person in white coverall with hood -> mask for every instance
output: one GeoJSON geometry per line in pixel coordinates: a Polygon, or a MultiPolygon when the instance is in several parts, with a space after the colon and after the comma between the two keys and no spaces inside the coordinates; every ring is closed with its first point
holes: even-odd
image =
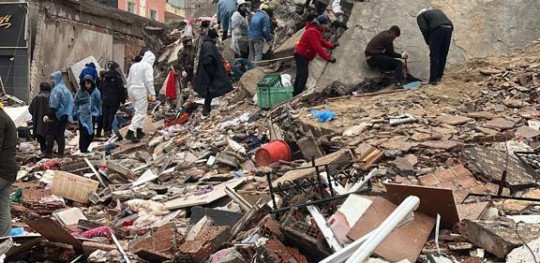
{"type": "Polygon", "coordinates": [[[153,66],[156,59],[155,55],[150,51],[146,51],[141,61],[132,65],[130,69],[127,82],[128,86],[128,93],[134,106],[135,112],[125,138],[135,143],[139,142],[144,136],[143,129],[143,121],[147,115],[148,101],[152,102],[156,100],[156,94],[154,86],[154,74],[153,66]]]}

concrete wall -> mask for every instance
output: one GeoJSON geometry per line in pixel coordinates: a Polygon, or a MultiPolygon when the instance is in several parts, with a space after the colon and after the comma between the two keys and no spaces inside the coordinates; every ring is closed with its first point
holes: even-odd
{"type": "Polygon", "coordinates": [[[431,5],[444,11],[453,22],[455,27],[448,63],[453,64],[461,62],[469,58],[503,54],[520,47],[540,38],[540,0],[440,0],[435,1],[423,0],[379,0],[367,2],[355,2],[351,17],[348,24],[349,29],[344,33],[340,40],[341,46],[332,53],[337,59],[337,64],[328,64],[317,85],[323,88],[335,81],[339,81],[348,85],[356,85],[375,73],[369,69],[365,61],[364,50],[367,43],[374,35],[395,25],[401,26],[401,36],[394,42],[398,52],[405,50],[409,53],[409,64],[411,72],[415,76],[427,79],[429,74],[429,51],[416,22],[416,15],[421,9],[431,5]]]}
{"type": "Polygon", "coordinates": [[[31,80],[31,97],[37,93],[40,82],[48,79],[51,72],[58,70],[65,72],[73,64],[89,56],[94,56],[102,66],[109,60],[117,61],[124,70],[130,66],[134,57],[145,47],[143,27],[151,21],[141,17],[86,0],[82,0],[79,4],[66,1],[54,2],[37,0],[31,6],[38,15],[33,17],[35,26],[32,31],[34,41],[30,80],[31,80]]]}
{"type": "Polygon", "coordinates": [[[135,14],[150,19],[151,17],[151,10],[157,11],[157,17],[156,21],[163,22],[165,21],[165,6],[166,0],[118,0],[118,9],[125,11],[128,11],[128,2],[135,3],[135,14]]]}

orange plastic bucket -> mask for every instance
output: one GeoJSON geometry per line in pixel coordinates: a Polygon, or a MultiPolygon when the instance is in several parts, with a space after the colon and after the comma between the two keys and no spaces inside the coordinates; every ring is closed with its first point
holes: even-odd
{"type": "Polygon", "coordinates": [[[269,166],[274,163],[280,160],[289,161],[291,160],[291,156],[292,154],[290,148],[286,142],[282,140],[275,140],[270,142],[262,147],[256,152],[255,157],[256,163],[260,166],[269,166]]]}

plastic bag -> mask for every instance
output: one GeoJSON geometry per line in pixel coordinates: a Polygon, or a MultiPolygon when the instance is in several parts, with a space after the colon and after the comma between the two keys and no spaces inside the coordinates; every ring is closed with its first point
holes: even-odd
{"type": "Polygon", "coordinates": [[[321,111],[317,110],[312,110],[311,113],[319,122],[326,122],[330,121],[336,117],[336,114],[332,112],[329,110],[325,110],[321,111]]]}

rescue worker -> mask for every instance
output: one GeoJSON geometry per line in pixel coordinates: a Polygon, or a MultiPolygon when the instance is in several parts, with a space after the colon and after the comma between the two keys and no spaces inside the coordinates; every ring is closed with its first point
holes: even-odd
{"type": "Polygon", "coordinates": [[[29,111],[32,116],[33,126],[33,135],[36,139],[40,146],[41,154],[45,154],[47,142],[46,140],[48,125],[49,124],[43,121],[43,117],[45,117],[49,111],[49,100],[51,92],[51,85],[45,81],[40,84],[40,91],[33,99],[29,107],[29,111]]]}
{"type": "Polygon", "coordinates": [[[111,61],[106,64],[106,70],[101,86],[102,97],[103,99],[102,103],[103,127],[107,138],[111,136],[112,132],[112,123],[117,112],[120,106],[126,102],[126,92],[124,87],[124,83],[121,72],[120,65],[113,61],[111,61]]]}
{"type": "Polygon", "coordinates": [[[270,45],[269,43],[272,41],[271,26],[272,28],[271,20],[270,16],[273,10],[269,9],[265,9],[261,9],[254,14],[251,20],[251,23],[249,27],[249,41],[250,59],[256,62],[262,60],[264,54],[268,52],[270,45]]]}
{"type": "Polygon", "coordinates": [[[92,76],[88,75],[83,78],[83,83],[76,95],[74,101],[73,119],[79,122],[79,149],[81,153],[88,153],[88,149],[94,137],[94,118],[97,110],[101,108],[101,95],[95,84],[92,76]]]}
{"type": "Polygon", "coordinates": [[[51,93],[49,101],[49,114],[43,118],[43,122],[48,122],[48,135],[47,141],[46,158],[51,158],[54,142],[56,142],[58,147],[58,154],[60,157],[64,156],[65,144],[65,132],[68,121],[71,121],[71,117],[74,105],[72,95],[63,82],[62,74],[59,70],[51,74],[51,78],[54,86],[51,93]]]}
{"type": "MultiPolygon", "coordinates": [[[[10,202],[11,187],[17,176],[18,166],[16,159],[17,133],[17,129],[14,123],[4,110],[4,106],[0,102],[0,181],[0,237],[6,237],[11,236],[11,219],[10,208],[11,200],[10,202]]],[[[2,246],[6,242],[12,242],[9,239],[2,242],[2,246]]]]}
{"type": "Polygon", "coordinates": [[[417,17],[417,23],[422,33],[426,43],[429,47],[430,53],[430,73],[429,84],[436,85],[442,78],[444,74],[445,66],[451,40],[453,29],[453,24],[444,13],[444,12],[438,9],[422,9],[417,17]]]}
{"type": "Polygon", "coordinates": [[[400,88],[404,81],[404,63],[398,60],[400,58],[407,59],[408,55],[404,52],[400,54],[394,51],[393,41],[400,36],[400,28],[397,26],[393,26],[388,30],[380,33],[370,40],[365,50],[365,55],[367,63],[370,67],[385,71],[390,70],[394,72],[395,85],[400,88]]]}
{"type": "Polygon", "coordinates": [[[141,61],[131,66],[127,82],[129,96],[134,106],[135,112],[125,138],[135,143],[139,142],[144,136],[143,129],[143,122],[147,114],[148,102],[154,102],[156,99],[156,94],[154,84],[154,71],[153,66],[156,59],[155,55],[150,51],[146,51],[141,61]]]}
{"type": "Polygon", "coordinates": [[[233,90],[232,86],[226,72],[221,55],[216,47],[216,44],[219,38],[219,34],[215,29],[211,29],[203,40],[199,56],[200,58],[200,62],[198,66],[195,81],[195,90],[200,96],[205,98],[203,112],[203,116],[209,116],[211,109],[211,105],[212,99],[224,95],[233,90]]]}
{"type": "Polygon", "coordinates": [[[325,60],[331,63],[335,63],[336,59],[331,57],[323,48],[331,49],[335,49],[339,44],[331,44],[323,38],[323,31],[329,28],[329,23],[328,18],[324,15],[320,15],[310,23],[306,25],[306,29],[295,49],[295,54],[294,54],[297,72],[294,84],[294,91],[293,95],[295,96],[304,91],[309,74],[309,62],[313,60],[318,55],[325,60]]]}
{"type": "Polygon", "coordinates": [[[229,29],[232,15],[236,11],[237,7],[237,1],[235,0],[219,0],[218,4],[217,5],[217,22],[220,26],[222,30],[222,41],[226,40],[228,37],[229,29]]]}
{"type": "Polygon", "coordinates": [[[244,0],[238,0],[238,7],[237,11],[233,13],[231,20],[231,30],[232,34],[231,47],[235,54],[235,58],[243,58],[247,59],[249,56],[249,37],[248,39],[249,31],[249,25],[247,19],[247,9],[246,4],[248,3],[244,0]]]}

